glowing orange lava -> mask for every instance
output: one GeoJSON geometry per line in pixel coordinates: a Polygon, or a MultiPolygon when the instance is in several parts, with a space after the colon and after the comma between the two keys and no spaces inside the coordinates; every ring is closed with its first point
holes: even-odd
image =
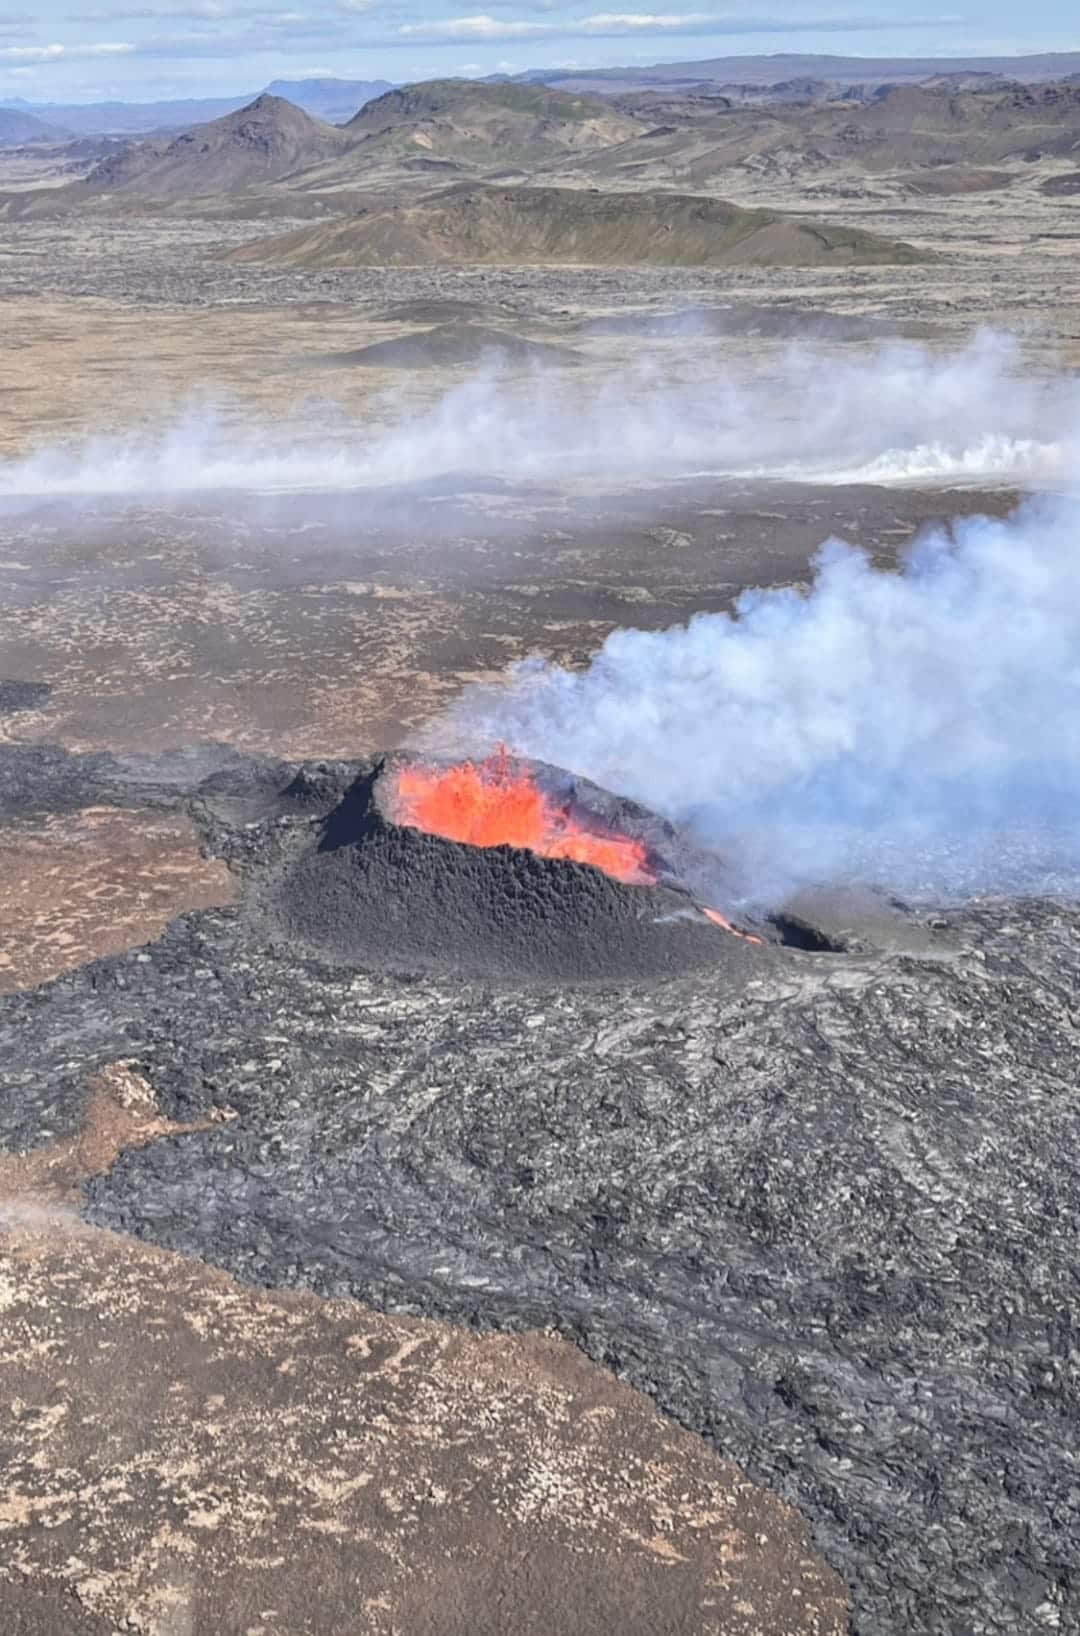
{"type": "Polygon", "coordinates": [[[713,908],[702,906],[702,911],[709,920],[726,931],[752,944],[761,945],[763,940],[756,935],[740,930],[721,913],[713,908]]]}
{"type": "Polygon", "coordinates": [[[480,847],[510,846],[529,850],[543,856],[588,864],[626,884],[655,884],[644,844],[618,833],[598,834],[583,827],[539,789],[527,772],[514,770],[508,753],[502,749],[481,763],[466,762],[443,769],[410,764],[400,769],[397,786],[397,821],[442,837],[480,847]]]}

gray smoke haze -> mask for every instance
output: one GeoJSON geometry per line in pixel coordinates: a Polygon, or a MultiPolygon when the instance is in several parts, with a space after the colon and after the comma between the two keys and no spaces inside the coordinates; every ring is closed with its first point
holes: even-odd
{"type": "Polygon", "coordinates": [[[835,540],[822,547],[809,593],[786,589],[745,593],[733,617],[706,613],[668,631],[620,630],[611,635],[586,671],[574,673],[537,659],[514,666],[503,684],[468,689],[450,715],[425,735],[425,747],[457,753],[503,743],[521,754],[569,768],[685,824],[737,869],[743,902],[769,907],[801,884],[842,879],[881,884],[936,900],[978,891],[1073,891],[1080,880],[1080,504],[1060,500],[1032,502],[1006,521],[977,518],[920,539],[898,574],[874,570],[864,554],[835,540]]]}
{"type": "Polygon", "coordinates": [[[239,411],[194,410],[171,429],[50,448],[0,464],[0,500],[159,498],[219,490],[253,498],[287,492],[341,493],[401,487],[455,474],[544,482],[648,486],[689,474],[828,482],[1024,484],[1063,492],[1004,521],[974,520],[921,542],[899,574],[876,573],[862,555],[835,541],[823,546],[812,590],[744,595],[734,618],[704,615],[668,633],[617,632],[581,675],[537,661],[516,668],[501,687],[470,692],[426,740],[440,749],[477,751],[501,740],[518,752],[576,770],[687,825],[737,868],[743,902],[770,905],[803,882],[845,876],[936,899],[981,890],[1074,891],[1080,879],[1080,569],[1075,482],[1080,470],[1080,385],[1072,375],[1032,379],[1009,339],[987,332],[949,353],[901,343],[849,352],[806,345],[748,353],[738,379],[729,374],[733,355],[702,342],[690,366],[642,339],[630,345],[635,361],[607,381],[553,368],[511,376],[495,362],[424,408],[400,395],[380,401],[359,425],[324,410],[252,428],[239,411]]]}
{"type": "Polygon", "coordinates": [[[455,474],[479,474],[513,481],[654,483],[688,474],[840,482],[1055,483],[1069,480],[1080,444],[1080,384],[1071,375],[1037,380],[1024,373],[1015,345],[1000,335],[984,332],[959,351],[939,352],[899,342],[852,354],[805,344],[747,354],[740,376],[732,374],[734,354],[703,342],[677,359],[645,338],[625,343],[629,361],[607,376],[548,368],[509,375],[494,356],[488,367],[424,407],[400,393],[378,400],[358,425],[328,404],[313,405],[289,418],[252,425],[239,405],[194,406],[173,425],[51,446],[0,464],[0,501],[113,496],[166,497],[212,491],[332,493],[419,482],[455,474]]]}

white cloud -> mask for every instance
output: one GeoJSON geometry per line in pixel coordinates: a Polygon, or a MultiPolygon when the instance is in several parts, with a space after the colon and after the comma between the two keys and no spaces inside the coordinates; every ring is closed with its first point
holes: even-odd
{"type": "Polygon", "coordinates": [[[115,43],[93,43],[69,45],[57,44],[0,48],[0,61],[18,63],[47,63],[57,61],[129,55],[137,50],[131,43],[119,42],[115,43]]]}
{"type": "Polygon", "coordinates": [[[548,33],[550,26],[519,21],[500,21],[484,14],[448,20],[441,23],[424,22],[402,25],[397,32],[404,37],[437,38],[455,40],[480,39],[484,40],[531,37],[548,33]]]}
{"type": "Polygon", "coordinates": [[[656,14],[638,14],[602,13],[583,20],[583,28],[600,30],[609,28],[648,29],[678,28],[712,22],[717,20],[708,14],[697,13],[684,15],[656,14]]]}
{"type": "MultiPolygon", "coordinates": [[[[569,56],[581,67],[695,55],[696,43],[760,35],[767,50],[796,49],[800,36],[849,34],[865,50],[872,32],[933,28],[938,49],[944,54],[943,21],[820,14],[827,0],[659,0],[670,9],[654,11],[657,0],[492,0],[266,0],[84,0],[38,0],[41,10],[56,17],[55,29],[41,16],[23,32],[0,17],[0,74],[10,74],[15,64],[36,64],[35,74],[88,96],[99,73],[79,66],[80,59],[115,62],[107,94],[169,95],[252,90],[258,80],[297,73],[297,58],[332,63],[324,73],[359,77],[377,72],[400,81],[440,76],[448,69],[439,59],[448,52],[470,64],[467,72],[514,72],[524,68],[561,68],[569,56]],[[93,44],[94,34],[122,36],[120,43],[93,44]],[[176,64],[167,74],[156,65],[176,64]]],[[[0,0],[7,13],[22,12],[29,0],[0,0]]]]}
{"type": "Polygon", "coordinates": [[[397,36],[431,43],[514,40],[543,40],[554,37],[611,37],[645,35],[672,35],[741,34],[755,32],[783,32],[794,28],[802,32],[883,26],[876,21],[835,19],[791,20],[741,18],[704,12],[668,13],[604,12],[577,19],[547,22],[500,18],[485,14],[471,14],[439,22],[421,21],[400,25],[397,36]]]}
{"type": "MultiPolygon", "coordinates": [[[[263,5],[253,4],[251,0],[179,0],[176,4],[165,7],[133,5],[121,0],[119,4],[70,15],[67,21],[79,24],[139,20],[163,23],[190,20],[209,22],[222,22],[237,19],[256,19],[269,26],[282,23],[313,22],[319,20],[309,12],[273,9],[263,5]]],[[[355,9],[359,10],[367,0],[358,0],[355,9]]]]}

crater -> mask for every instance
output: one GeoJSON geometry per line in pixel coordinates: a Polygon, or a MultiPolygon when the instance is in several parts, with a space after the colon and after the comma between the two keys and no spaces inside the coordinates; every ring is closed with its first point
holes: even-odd
{"type": "MultiPolygon", "coordinates": [[[[515,760],[511,777],[529,786],[551,828],[535,845],[521,844],[522,829],[510,827],[506,844],[489,828],[480,842],[419,826],[402,792],[428,765],[408,756],[383,759],[355,780],[317,823],[307,825],[254,896],[279,935],[337,963],[500,979],[588,982],[665,978],[710,967],[748,973],[770,955],[755,931],[735,925],[690,889],[692,848],[673,826],[642,807],[559,769],[515,760]],[[594,855],[624,873],[622,879],[587,858],[594,855]]],[[[473,768],[480,782],[498,775],[473,768]]]]}

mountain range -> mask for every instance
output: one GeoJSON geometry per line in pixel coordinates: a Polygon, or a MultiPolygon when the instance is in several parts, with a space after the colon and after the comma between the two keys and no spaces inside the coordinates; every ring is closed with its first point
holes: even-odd
{"type": "Polygon", "coordinates": [[[341,190],[389,191],[476,176],[525,176],[544,164],[567,163],[634,139],[647,127],[604,101],[530,85],[486,84],[469,81],[434,81],[387,92],[366,104],[343,126],[328,124],[277,95],[263,94],[247,107],[173,137],[140,141],[105,156],[78,185],[53,200],[54,204],[97,195],[134,206],[189,207],[194,202],[263,188],[267,213],[294,211],[303,215],[310,200],[323,210],[341,190]]]}
{"type": "Polygon", "coordinates": [[[336,124],[351,118],[365,102],[392,88],[387,80],[313,79],[271,81],[263,93],[250,92],[230,97],[142,102],[54,103],[33,104],[20,98],[0,99],[0,144],[61,140],[66,136],[146,135],[171,133],[216,120],[250,104],[259,93],[284,98],[318,118],[336,124]],[[28,122],[19,135],[19,127],[7,124],[6,114],[16,115],[28,122]]]}
{"type": "MultiPolygon", "coordinates": [[[[494,75],[485,82],[545,86],[574,93],[613,96],[637,91],[725,92],[737,100],[819,100],[840,94],[900,84],[935,83],[959,89],[1004,82],[1032,83],[1080,75],[1080,52],[991,57],[923,58],[861,58],[806,54],[733,56],[683,62],[587,70],[533,69],[514,76],[494,75]]],[[[321,77],[273,81],[261,91],[214,98],[141,102],[35,103],[18,97],[0,98],[0,145],[61,140],[66,136],[163,135],[218,119],[267,94],[288,100],[325,123],[344,124],[371,100],[392,89],[388,81],[321,77]],[[21,125],[6,116],[22,115],[21,125]]]]}
{"type": "Polygon", "coordinates": [[[532,84],[439,80],[390,90],[364,104],[344,125],[322,121],[286,99],[266,92],[246,107],[181,133],[110,146],[79,183],[51,192],[48,209],[97,200],[121,207],[231,212],[243,202],[246,213],[302,217],[349,208],[360,193],[389,202],[463,181],[675,190],[741,196],[767,178],[784,178],[802,188],[841,185],[938,195],[1011,185],[1036,162],[1059,163],[1080,152],[1080,81],[957,91],[943,86],[895,85],[861,99],[743,104],[707,91],[640,91],[604,98],[532,84]]]}
{"type": "Polygon", "coordinates": [[[1068,201],[1078,187],[1075,156],[1080,152],[1080,77],[1074,82],[1006,83],[959,89],[950,83],[893,85],[802,101],[795,93],[766,102],[733,98],[708,86],[641,89],[605,97],[521,81],[438,80],[391,89],[363,103],[344,123],[331,123],[268,91],[243,108],[182,131],[135,140],[77,139],[98,151],[65,162],[78,179],[0,193],[0,216],[27,217],[91,211],[280,221],[285,234],[259,241],[252,255],[297,266],[412,265],[441,262],[727,265],[746,262],[804,266],[926,259],[898,238],[855,231],[858,220],[823,221],[820,200],[935,198],[1023,187],[1068,201]]]}
{"type": "Polygon", "coordinates": [[[946,79],[1033,82],[1062,79],[1080,72],[1080,51],[1009,56],[893,58],[865,58],[815,54],[740,55],[692,61],[600,69],[526,71],[520,78],[528,82],[541,82],[556,88],[611,93],[660,87],[769,86],[795,81],[813,81],[839,90],[946,79]]]}

